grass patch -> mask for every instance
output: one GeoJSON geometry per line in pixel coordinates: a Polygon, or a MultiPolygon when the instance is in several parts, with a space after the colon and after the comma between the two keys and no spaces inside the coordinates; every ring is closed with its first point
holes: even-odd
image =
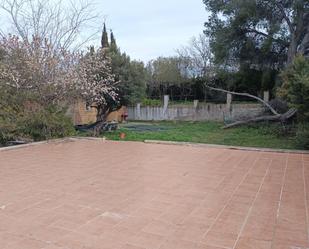
{"type": "Polygon", "coordinates": [[[265,124],[245,126],[224,130],[222,128],[222,124],[214,122],[135,122],[127,124],[120,125],[120,129],[116,131],[104,134],[108,139],[115,140],[120,140],[119,135],[122,132],[126,134],[126,138],[123,140],[130,141],[157,140],[201,143],[227,145],[270,148],[295,149],[296,147],[295,137],[281,134],[281,127],[277,124],[265,124]]]}

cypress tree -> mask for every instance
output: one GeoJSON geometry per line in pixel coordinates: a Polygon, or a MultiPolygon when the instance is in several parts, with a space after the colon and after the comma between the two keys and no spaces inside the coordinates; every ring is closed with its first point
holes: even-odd
{"type": "Polygon", "coordinates": [[[111,47],[114,49],[118,48],[117,47],[116,40],[114,36],[112,29],[111,32],[111,36],[110,34],[111,43],[111,47]]]}
{"type": "Polygon", "coordinates": [[[104,24],[102,35],[101,44],[102,48],[108,48],[109,46],[108,36],[105,23],[104,24]]]}

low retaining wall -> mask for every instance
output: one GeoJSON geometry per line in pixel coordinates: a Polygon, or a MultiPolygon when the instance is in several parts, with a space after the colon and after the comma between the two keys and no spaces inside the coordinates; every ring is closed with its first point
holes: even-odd
{"type": "Polygon", "coordinates": [[[239,104],[237,103],[229,105],[225,104],[218,104],[209,103],[205,104],[199,104],[196,106],[179,106],[157,107],[142,107],[138,105],[134,107],[128,107],[128,120],[153,121],[173,120],[194,121],[217,121],[232,120],[236,120],[244,118],[249,118],[258,116],[262,114],[264,110],[262,106],[258,104],[239,104]]]}

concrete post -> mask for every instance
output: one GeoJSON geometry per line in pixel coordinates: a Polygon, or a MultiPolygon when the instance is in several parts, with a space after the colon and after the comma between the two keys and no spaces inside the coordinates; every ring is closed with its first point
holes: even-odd
{"type": "Polygon", "coordinates": [[[137,119],[139,120],[141,117],[141,103],[137,103],[136,110],[137,119]]]}
{"type": "Polygon", "coordinates": [[[226,106],[227,104],[227,110],[229,110],[230,112],[232,105],[231,107],[232,101],[232,94],[228,93],[227,96],[227,101],[226,106]]]}
{"type": "Polygon", "coordinates": [[[264,91],[264,100],[265,102],[269,102],[270,100],[270,95],[269,91],[264,91]]]}
{"type": "Polygon", "coordinates": [[[167,115],[168,113],[169,97],[169,95],[164,95],[164,100],[163,111],[163,115],[164,119],[168,119],[167,115]]]}
{"type": "Polygon", "coordinates": [[[194,100],[194,108],[197,109],[199,102],[199,100],[194,100]]]}
{"type": "Polygon", "coordinates": [[[169,95],[164,95],[164,109],[165,111],[168,107],[169,101],[169,95]]]}

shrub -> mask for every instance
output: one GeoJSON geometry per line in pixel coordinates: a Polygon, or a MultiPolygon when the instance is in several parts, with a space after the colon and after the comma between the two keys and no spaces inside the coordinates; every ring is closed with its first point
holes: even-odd
{"type": "Polygon", "coordinates": [[[59,107],[55,106],[49,106],[46,108],[42,109],[37,112],[33,113],[27,113],[23,118],[19,120],[18,129],[20,134],[31,137],[34,141],[56,138],[65,137],[74,134],[74,128],[71,119],[65,115],[65,110],[59,107]]]}
{"type": "Polygon", "coordinates": [[[17,127],[17,120],[20,118],[22,110],[23,109],[21,104],[20,103],[20,96],[14,95],[13,95],[9,92],[8,92],[6,88],[1,88],[1,84],[0,87],[0,144],[6,144],[6,142],[11,140],[18,139],[17,132],[16,133],[17,127]]]}
{"type": "Polygon", "coordinates": [[[157,106],[155,107],[161,106],[163,105],[161,100],[155,99],[143,99],[142,104],[142,106],[157,106]]]}
{"type": "Polygon", "coordinates": [[[19,140],[28,141],[36,141],[54,138],[58,138],[73,135],[75,131],[72,122],[70,118],[65,115],[65,109],[61,107],[55,106],[48,106],[46,107],[40,107],[35,111],[31,110],[27,110],[27,108],[22,108],[17,109],[10,107],[5,109],[0,109],[0,144],[5,145],[9,141],[19,140]]]}
{"type": "Polygon", "coordinates": [[[287,101],[291,107],[294,107],[298,109],[299,116],[300,120],[305,121],[309,121],[309,59],[302,56],[297,56],[292,64],[281,74],[283,80],[283,84],[279,90],[279,95],[287,101]]]}
{"type": "Polygon", "coordinates": [[[15,131],[15,127],[10,125],[11,124],[5,123],[2,121],[0,121],[0,145],[5,145],[8,141],[13,140],[14,140],[15,136],[14,129],[15,131]]]}
{"type": "Polygon", "coordinates": [[[296,144],[299,149],[309,149],[309,124],[307,123],[302,123],[300,124],[299,124],[297,129],[296,136],[296,144]]]}

